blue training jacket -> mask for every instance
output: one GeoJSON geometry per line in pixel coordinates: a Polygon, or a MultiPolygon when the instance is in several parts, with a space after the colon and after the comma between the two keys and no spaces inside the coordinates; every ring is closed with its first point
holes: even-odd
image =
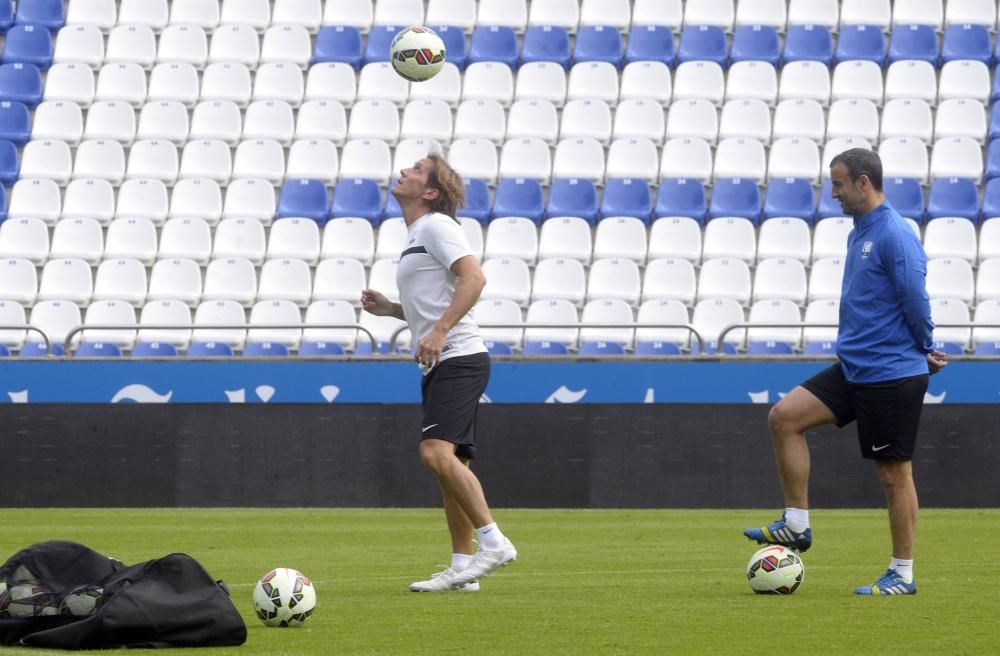
{"type": "Polygon", "coordinates": [[[837,353],[848,381],[854,383],[872,383],[929,373],[926,354],[932,351],[932,333],[934,325],[931,319],[929,299],[926,290],[926,256],[921,243],[905,220],[886,201],[868,213],[855,219],[853,231],[849,234],[840,308],[837,353]]]}

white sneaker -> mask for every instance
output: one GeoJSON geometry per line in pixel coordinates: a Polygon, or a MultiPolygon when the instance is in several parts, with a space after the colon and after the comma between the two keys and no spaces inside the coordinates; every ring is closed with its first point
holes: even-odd
{"type": "Polygon", "coordinates": [[[475,580],[465,584],[456,584],[455,581],[457,574],[450,566],[444,570],[436,573],[428,580],[415,582],[409,585],[409,590],[416,592],[435,592],[444,591],[477,592],[480,588],[479,582],[475,580]]]}
{"type": "Polygon", "coordinates": [[[508,538],[505,542],[499,549],[489,550],[481,547],[476,553],[468,567],[455,575],[452,580],[452,585],[456,587],[470,584],[517,559],[517,550],[508,538]]]}

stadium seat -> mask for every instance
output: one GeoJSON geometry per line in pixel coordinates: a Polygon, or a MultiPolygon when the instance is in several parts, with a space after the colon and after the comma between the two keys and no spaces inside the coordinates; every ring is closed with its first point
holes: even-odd
{"type": "Polygon", "coordinates": [[[941,178],[933,181],[930,188],[927,207],[927,219],[933,219],[943,217],[962,217],[977,223],[979,212],[978,188],[973,180],[961,178],[941,178]]]}
{"type": "Polygon", "coordinates": [[[359,335],[358,331],[350,328],[324,327],[320,326],[351,326],[357,323],[356,311],[350,303],[340,300],[325,300],[312,302],[305,312],[304,326],[317,326],[304,328],[300,348],[299,355],[332,355],[341,354],[347,350],[354,350],[359,335]],[[340,354],[330,350],[331,345],[340,348],[340,354]],[[326,347],[319,346],[326,343],[326,347]]]}
{"type": "Polygon", "coordinates": [[[192,341],[186,352],[186,357],[196,358],[219,357],[233,357],[234,351],[230,345],[219,342],[212,342],[192,341]]]}
{"type": "Polygon", "coordinates": [[[883,163],[883,172],[886,177],[912,178],[923,184],[927,181],[929,165],[926,145],[920,140],[904,137],[883,140],[878,150],[883,163]]]}
{"type": "MultiPolygon", "coordinates": [[[[549,25],[529,27],[524,33],[520,57],[520,65],[538,62],[550,62],[558,64],[564,69],[568,69],[571,57],[569,34],[565,28],[549,25]]],[[[516,39],[513,46],[515,64],[508,63],[511,67],[516,67],[517,51],[516,39]]]]}
{"type": "Polygon", "coordinates": [[[142,308],[139,322],[140,326],[149,325],[177,326],[180,328],[140,328],[137,335],[137,345],[145,343],[157,343],[171,346],[177,349],[185,348],[189,345],[191,337],[190,327],[192,323],[191,311],[189,307],[182,302],[167,299],[154,302],[147,302],[142,308]]]}
{"type": "MultiPolygon", "coordinates": [[[[489,140],[497,145],[501,145],[507,132],[507,117],[501,104],[495,100],[466,100],[459,105],[455,116],[453,137],[457,139],[468,138],[489,140]]],[[[519,105],[533,104],[538,105],[538,101],[518,101],[513,104],[510,111],[514,113],[519,105]]],[[[558,120],[555,116],[555,111],[550,103],[544,103],[552,109],[552,121],[557,125],[558,120]]],[[[411,101],[411,103],[440,103],[447,107],[443,101],[428,101],[411,101]]],[[[403,131],[407,133],[407,114],[404,112],[403,131]]],[[[541,134],[521,133],[513,136],[542,136],[541,134]]],[[[449,128],[451,123],[450,109],[447,113],[449,128]]],[[[453,135],[450,135],[442,141],[449,141],[453,135]]],[[[551,137],[554,142],[556,127],[551,137]]],[[[441,122],[443,127],[443,114],[441,122]]]]}
{"type": "Polygon", "coordinates": [[[674,101],[693,99],[705,99],[720,107],[725,97],[725,75],[721,66],[715,62],[699,60],[681,63],[676,69],[673,84],[673,97],[674,101]]]}
{"type": "Polygon", "coordinates": [[[299,25],[306,28],[312,35],[318,31],[322,18],[322,7],[320,2],[304,2],[300,0],[275,0],[271,20],[271,25],[299,25]]]}
{"type": "Polygon", "coordinates": [[[482,224],[487,222],[491,213],[490,194],[486,181],[473,178],[464,178],[465,205],[460,207],[457,213],[459,217],[465,217],[474,219],[482,224]]]}
{"type": "Polygon", "coordinates": [[[839,0],[790,0],[787,13],[787,25],[821,25],[831,29],[836,29],[839,23],[840,4],[839,0]]]}
{"type": "Polygon", "coordinates": [[[621,138],[613,141],[608,151],[606,174],[608,178],[634,178],[643,180],[652,184],[658,177],[657,172],[661,164],[658,160],[657,147],[651,140],[642,138],[621,138]]]}
{"type": "Polygon", "coordinates": [[[253,264],[248,260],[241,258],[229,258],[211,261],[205,271],[202,298],[204,302],[220,300],[235,301],[246,307],[251,306],[256,299],[257,291],[257,276],[253,264]]]}
{"type": "Polygon", "coordinates": [[[958,60],[972,60],[981,62],[988,66],[992,60],[992,52],[989,31],[985,26],[964,24],[950,26],[944,30],[940,57],[942,64],[958,60]]]}
{"type": "MultiPolygon", "coordinates": [[[[595,139],[585,138],[561,140],[556,147],[552,165],[552,172],[553,178],[577,178],[589,180],[596,184],[602,184],[605,173],[605,154],[603,146],[595,139]]],[[[613,145],[609,152],[609,158],[614,149],[613,145]]],[[[650,141],[649,145],[655,150],[650,141]]],[[[612,171],[608,166],[608,173],[612,171]]]]}
{"type": "Polygon", "coordinates": [[[534,272],[531,295],[532,301],[558,299],[564,299],[582,308],[586,292],[586,275],[582,264],[579,260],[562,258],[539,260],[534,272]]]}
{"type": "Polygon", "coordinates": [[[774,110],[772,136],[774,140],[785,138],[802,138],[820,142],[824,140],[826,130],[824,109],[818,101],[806,99],[787,99],[780,102],[774,110]]]}
{"type": "Polygon", "coordinates": [[[439,73],[429,80],[415,86],[411,85],[410,94],[410,100],[437,99],[444,100],[451,107],[456,107],[461,97],[462,83],[462,75],[457,67],[447,61],[439,73]]]}
{"type": "Polygon", "coordinates": [[[902,216],[911,218],[920,223],[924,222],[925,209],[922,189],[918,181],[910,178],[886,177],[883,182],[883,187],[886,198],[889,202],[902,216]]]}
{"type": "Polygon", "coordinates": [[[360,306],[361,291],[367,287],[367,283],[364,265],[358,260],[347,258],[323,259],[316,268],[313,280],[313,301],[338,300],[348,302],[355,306],[360,306]]]}
{"type": "MultiPolygon", "coordinates": [[[[506,217],[495,219],[489,224],[484,245],[484,258],[498,258],[522,259],[530,264],[534,263],[537,257],[538,247],[538,231],[533,221],[524,217],[506,217]]],[[[383,229],[380,233],[380,245],[382,237],[383,229]]]]}
{"type": "Polygon", "coordinates": [[[624,57],[624,65],[642,61],[656,61],[672,67],[675,60],[675,49],[673,35],[669,27],[662,25],[634,25],[628,37],[627,46],[624,57]]]}
{"type": "Polygon", "coordinates": [[[665,299],[644,301],[637,313],[636,323],[651,326],[636,329],[635,342],[635,354],[680,354],[680,348],[689,348],[691,334],[689,330],[677,327],[672,328],[663,326],[684,326],[689,323],[688,308],[682,303],[675,300],[665,299]]]}
{"type": "Polygon", "coordinates": [[[767,187],[763,210],[763,219],[768,219],[778,217],[795,217],[805,220],[808,224],[813,224],[816,214],[816,206],[813,190],[809,180],[803,178],[783,177],[777,177],[770,180],[767,187]]]}
{"type": "Polygon", "coordinates": [[[953,298],[932,297],[930,301],[931,319],[935,326],[933,333],[933,339],[936,349],[943,350],[947,348],[944,344],[953,344],[957,346],[956,350],[949,349],[945,352],[953,355],[958,354],[968,348],[971,338],[971,328],[948,327],[949,324],[957,324],[970,323],[971,319],[968,304],[953,298]]]}
{"type": "MultiPolygon", "coordinates": [[[[65,142],[42,140],[28,142],[21,153],[20,178],[25,179],[35,178],[51,180],[60,185],[65,185],[70,179],[72,172],[71,156],[69,146],[65,142]]],[[[14,208],[14,199],[12,198],[11,207],[14,208]]]]}
{"type": "Polygon", "coordinates": [[[782,69],[779,84],[779,100],[792,99],[808,99],[815,100],[825,107],[829,103],[831,91],[831,82],[829,68],[821,62],[805,60],[786,63],[782,69]]]}
{"type": "Polygon", "coordinates": [[[93,26],[105,33],[117,23],[117,2],[113,0],[72,0],[68,5],[66,12],[66,26],[93,26]]]}
{"type": "Polygon", "coordinates": [[[261,222],[251,218],[249,219],[232,217],[223,219],[216,228],[213,243],[212,259],[239,257],[249,259],[255,266],[259,266],[264,260],[267,245],[264,227],[261,222]]]}
{"type": "Polygon", "coordinates": [[[754,261],[756,256],[756,239],[755,226],[750,220],[736,217],[712,219],[705,226],[702,255],[704,259],[723,258],[729,258],[738,259],[748,263],[754,261]]]}
{"type": "Polygon", "coordinates": [[[340,356],[346,354],[346,349],[339,344],[323,341],[303,341],[299,347],[298,352],[299,357],[313,357],[340,356]]]}
{"type": "Polygon", "coordinates": [[[759,261],[769,258],[786,258],[798,260],[806,264],[811,260],[812,240],[809,225],[806,220],[793,217],[782,217],[765,220],[760,229],[758,241],[757,257],[759,261]]]}
{"type": "Polygon", "coordinates": [[[835,327],[807,327],[803,331],[804,353],[825,353],[830,350],[826,348],[820,349],[814,348],[810,350],[810,344],[836,343],[838,330],[836,326],[839,322],[839,300],[833,299],[811,301],[805,309],[804,323],[815,325],[820,324],[831,324],[835,327]]]}
{"type": "MultiPolygon", "coordinates": [[[[977,305],[974,317],[977,325],[973,330],[972,341],[977,345],[1000,343],[1000,329],[990,326],[1000,323],[1000,298],[981,302],[977,305]]],[[[996,354],[997,350],[995,346],[991,351],[996,354]]]]}
{"type": "Polygon", "coordinates": [[[985,25],[991,28],[996,25],[997,17],[996,7],[988,0],[955,0],[947,4],[945,15],[945,25],[949,26],[957,24],[974,24],[985,25]]]}
{"type": "Polygon", "coordinates": [[[707,212],[707,201],[704,187],[699,181],[680,177],[662,179],[657,193],[655,212],[655,217],[671,217],[675,216],[688,217],[694,219],[700,223],[704,222],[707,212]]]}
{"type": "Polygon", "coordinates": [[[326,188],[322,181],[306,179],[288,179],[282,187],[279,198],[276,218],[295,217],[302,217],[311,219],[322,226],[330,214],[326,188]]]}
{"type": "Polygon", "coordinates": [[[637,218],[647,223],[650,221],[653,209],[653,202],[652,195],[649,185],[639,180],[633,180],[629,178],[610,178],[607,182],[602,199],[600,213],[601,217],[623,216],[637,218]]]}
{"type": "Polygon", "coordinates": [[[658,258],[682,258],[696,263],[700,261],[702,249],[702,237],[700,224],[697,220],[684,216],[669,216],[659,218],[654,221],[650,229],[649,240],[648,258],[652,260],[658,258]]]}
{"type": "MultiPolygon", "coordinates": [[[[108,180],[114,185],[120,185],[125,176],[126,168],[125,154],[122,145],[118,142],[102,140],[83,140],[77,148],[74,163],[73,178],[95,178],[108,180]]],[[[173,160],[167,160],[165,168],[176,170],[176,153],[173,160]]],[[[163,146],[175,151],[172,145],[163,143],[163,146]]],[[[172,180],[167,171],[164,181],[172,180]]],[[[134,177],[143,177],[139,175],[134,177]]]]}
{"type": "Polygon", "coordinates": [[[527,311],[525,323],[528,327],[525,329],[523,351],[523,355],[566,355],[568,349],[576,349],[580,329],[561,326],[577,324],[577,311],[573,304],[565,300],[554,299],[533,302],[527,311]]]}
{"type": "Polygon", "coordinates": [[[940,31],[943,23],[944,12],[942,0],[900,0],[893,5],[892,26],[912,24],[928,25],[940,31]]]}
{"type": "Polygon", "coordinates": [[[581,26],[576,35],[573,56],[573,62],[601,61],[609,63],[620,69],[624,53],[622,40],[618,30],[610,26],[599,25],[595,26],[581,26]]]}
{"type": "Polygon", "coordinates": [[[709,144],[702,139],[680,138],[667,140],[662,149],[660,172],[660,178],[689,178],[694,181],[706,184],[710,182],[712,175],[712,152],[709,144]]]}
{"type": "MultiPolygon", "coordinates": [[[[618,356],[625,355],[625,346],[619,343],[611,341],[585,341],[581,339],[580,346],[577,352],[578,356],[618,356]]],[[[602,330],[600,329],[591,329],[594,330],[602,330]]]]}
{"type": "Polygon", "coordinates": [[[654,101],[645,99],[627,99],[620,102],[615,112],[612,135],[613,139],[628,138],[636,138],[649,139],[658,145],[663,143],[665,131],[665,122],[662,107],[654,101]]]}
{"type": "Polygon", "coordinates": [[[643,98],[651,100],[665,106],[669,104],[672,96],[672,81],[670,69],[663,62],[653,61],[638,61],[627,64],[624,68],[621,76],[620,95],[622,100],[643,98]]]}
{"type": "Polygon", "coordinates": [[[861,25],[848,25],[841,29],[838,38],[833,60],[835,64],[845,61],[854,60],[865,60],[875,62],[881,67],[884,62],[886,56],[884,36],[881,30],[875,26],[861,25]]]}
{"type": "Polygon", "coordinates": [[[503,325],[514,326],[522,323],[522,315],[520,307],[513,301],[506,299],[495,299],[488,301],[481,301],[477,303],[473,311],[482,337],[486,341],[505,345],[509,348],[520,349],[523,335],[522,329],[511,327],[493,327],[491,326],[503,325]]]}
{"type": "Polygon", "coordinates": [[[463,177],[481,179],[486,185],[492,185],[496,183],[498,163],[497,147],[488,141],[479,139],[455,139],[450,146],[448,159],[451,166],[463,177]]]}
{"type": "MultiPolygon", "coordinates": [[[[396,272],[399,260],[397,256],[378,259],[378,254],[376,254],[376,259],[369,271],[368,282],[367,288],[379,290],[387,297],[394,302],[399,302],[399,292],[396,280],[396,272]]],[[[402,249],[398,249],[394,252],[398,253],[402,249]]]]}
{"type": "Polygon", "coordinates": [[[801,342],[802,328],[782,328],[781,325],[798,323],[802,321],[800,309],[796,303],[786,299],[757,300],[751,307],[748,318],[748,323],[769,324],[764,327],[747,329],[748,355],[791,355],[801,342]]]}
{"type": "Polygon", "coordinates": [[[537,223],[541,223],[543,212],[543,196],[541,184],[536,180],[521,178],[502,178],[497,186],[492,212],[492,218],[509,217],[525,217],[537,223]]]}
{"type": "Polygon", "coordinates": [[[731,0],[688,0],[684,7],[684,25],[707,25],[718,26],[731,32],[735,19],[734,4],[731,0]]]}
{"type": "Polygon", "coordinates": [[[579,98],[584,99],[602,100],[613,106],[617,103],[619,92],[618,70],[613,65],[606,62],[591,61],[574,64],[570,71],[567,83],[567,99],[579,98]]]}
{"type": "MultiPolygon", "coordinates": [[[[11,318],[11,308],[16,305],[20,310],[21,321],[14,321],[10,323],[23,323],[23,309],[22,304],[30,307],[35,301],[38,284],[36,266],[29,260],[22,257],[7,256],[0,264],[0,269],[4,273],[0,278],[0,298],[4,299],[0,304],[0,324],[11,318]]],[[[5,332],[0,332],[0,343],[10,344],[4,340],[10,335],[5,332]]],[[[24,338],[22,333],[20,340],[24,338]]]]}
{"type": "Polygon", "coordinates": [[[697,276],[692,262],[688,259],[668,257],[659,257],[648,262],[643,277],[641,300],[645,303],[650,301],[670,299],[688,305],[692,305],[696,297],[697,287],[697,276]]]}
{"type": "Polygon", "coordinates": [[[501,62],[512,68],[516,68],[518,60],[518,49],[517,38],[512,28],[492,25],[477,27],[472,34],[467,59],[468,63],[487,62],[501,62]]]}
{"type": "Polygon", "coordinates": [[[290,145],[293,137],[295,124],[292,108],[287,102],[270,100],[258,100],[250,103],[246,109],[243,127],[242,139],[273,139],[286,147],[290,145]]]}
{"type": "Polygon", "coordinates": [[[43,71],[48,69],[53,59],[53,41],[50,31],[36,24],[19,24],[6,31],[6,37],[0,62],[5,64],[14,63],[33,64],[43,71]]]}
{"type": "Polygon", "coordinates": [[[875,25],[887,32],[891,22],[891,5],[890,0],[842,0],[840,22],[841,27],[854,24],[870,24],[875,25]]]}
{"type": "Polygon", "coordinates": [[[72,302],[84,307],[90,303],[93,291],[93,278],[91,269],[86,261],[76,258],[50,259],[42,269],[37,299],[38,301],[53,300],[60,300],[72,302]]]}
{"type": "Polygon", "coordinates": [[[748,178],[751,182],[763,183],[767,169],[766,155],[763,144],[755,139],[729,138],[720,141],[715,154],[713,177],[717,182],[723,178],[748,178]]]}
{"type": "Polygon", "coordinates": [[[550,258],[570,258],[579,260],[585,265],[590,263],[593,248],[592,243],[591,226],[585,219],[573,216],[558,216],[544,220],[542,224],[538,240],[538,257],[543,259],[550,258]]]}
{"type": "Polygon", "coordinates": [[[126,103],[111,101],[100,101],[93,104],[88,110],[83,139],[104,139],[118,141],[124,146],[130,145],[135,137],[137,124],[134,109],[126,103]]]}
{"type": "Polygon", "coordinates": [[[841,216],[820,219],[814,230],[813,249],[813,259],[845,257],[846,253],[848,235],[853,228],[853,219],[841,216]]]}
{"type": "Polygon", "coordinates": [[[682,29],[677,55],[678,64],[694,61],[710,61],[722,66],[726,65],[728,58],[728,47],[724,30],[717,26],[702,24],[689,24],[682,29]]]}
{"type": "Polygon", "coordinates": [[[699,273],[697,297],[699,303],[705,300],[718,299],[734,300],[743,305],[748,305],[751,297],[751,275],[746,262],[737,259],[721,258],[706,258],[699,273]]]}
{"type": "MultiPolygon", "coordinates": [[[[128,303],[114,300],[95,301],[86,310],[84,325],[136,325],[135,308],[128,303]]],[[[120,350],[116,353],[112,351],[104,355],[111,356],[121,356],[121,350],[131,349],[136,339],[136,330],[89,329],[81,332],[81,348],[87,343],[100,344],[120,350]]],[[[89,357],[101,357],[100,348],[89,357]]],[[[78,350],[76,355],[82,355],[78,350]]]]}
{"type": "Polygon", "coordinates": [[[423,3],[418,0],[376,0],[375,5],[373,22],[375,26],[392,25],[397,21],[403,25],[421,25],[424,21],[424,10],[423,3]]]}
{"type": "Polygon", "coordinates": [[[20,102],[33,109],[41,101],[43,86],[40,71],[35,65],[20,63],[2,63],[0,67],[0,96],[3,100],[20,102]]]}
{"type": "Polygon", "coordinates": [[[580,217],[591,223],[596,221],[598,210],[598,203],[596,189],[594,183],[588,179],[570,178],[556,178],[552,183],[546,208],[546,217],[580,217]]]}
{"type": "Polygon", "coordinates": [[[776,68],[780,65],[781,49],[778,31],[775,27],[755,23],[739,25],[735,28],[732,39],[732,45],[730,53],[730,63],[749,61],[764,61],[776,68]]]}
{"type": "Polygon", "coordinates": [[[74,357],[91,358],[122,357],[122,351],[120,347],[112,343],[97,341],[95,342],[80,342],[74,352],[74,357]]]}
{"type": "Polygon", "coordinates": [[[816,254],[815,241],[814,242],[814,255],[813,264],[809,279],[808,298],[810,302],[821,300],[840,300],[844,268],[844,262],[842,258],[836,257],[830,257],[818,258],[816,254]]]}
{"type": "Polygon", "coordinates": [[[516,178],[521,177],[535,180],[544,185],[548,184],[553,173],[553,164],[548,145],[542,140],[535,138],[511,139],[505,142],[501,150],[498,173],[501,177],[510,178],[516,178]]]}
{"type": "Polygon", "coordinates": [[[950,137],[936,140],[932,152],[930,166],[930,175],[932,179],[953,177],[968,178],[978,181],[983,174],[984,168],[982,153],[982,149],[976,141],[967,137],[950,137]]]}
{"type": "Polygon", "coordinates": [[[686,138],[692,138],[701,139],[713,146],[716,142],[719,130],[718,108],[710,101],[705,99],[687,99],[676,101],[671,105],[666,124],[666,135],[667,139],[686,138]]]}
{"type": "Polygon", "coordinates": [[[682,0],[636,0],[633,4],[632,19],[633,25],[664,25],[675,31],[679,30],[683,22],[683,9],[682,0]]]}
{"type": "MultiPolygon", "coordinates": [[[[538,99],[518,100],[511,105],[507,118],[506,133],[507,139],[528,138],[539,138],[552,146],[556,143],[559,130],[559,117],[555,106],[550,100],[538,99]]],[[[498,115],[495,120],[482,124],[479,129],[484,129],[489,133],[484,137],[500,145],[504,142],[503,134],[498,133],[503,124],[498,115]]],[[[483,102],[500,104],[495,101],[467,101],[462,105],[472,102],[483,102]]],[[[503,112],[502,107],[498,107],[499,112],[503,112]]],[[[491,115],[497,110],[489,110],[491,115]]]]}
{"type": "MultiPolygon", "coordinates": [[[[411,138],[425,138],[447,143],[451,140],[453,130],[451,110],[444,101],[438,99],[414,100],[406,104],[403,113],[400,126],[400,137],[404,139],[411,138]]],[[[486,101],[470,101],[470,103],[486,103],[486,101]]]]}
{"type": "MultiPolygon", "coordinates": [[[[308,306],[313,288],[310,265],[306,260],[294,258],[277,258],[267,260],[261,268],[257,299],[258,303],[262,301],[286,301],[302,307],[308,306]]],[[[285,222],[277,222],[276,226],[281,226],[285,222]]],[[[318,254],[318,245],[315,250],[318,254]]]]}
{"type": "MultiPolygon", "coordinates": [[[[770,107],[775,104],[778,94],[778,78],[775,68],[765,62],[751,61],[732,63],[727,77],[726,96],[726,101],[741,100],[756,100],[761,101],[770,107]]],[[[771,139],[769,133],[765,140],[771,139]]],[[[771,117],[768,116],[768,125],[771,117]]]]}
{"type": "Polygon", "coordinates": [[[624,32],[628,31],[631,15],[631,4],[629,0],[583,0],[580,7],[580,26],[604,25],[609,26],[624,32]]]}
{"type": "Polygon", "coordinates": [[[850,60],[837,64],[834,69],[831,86],[831,99],[836,100],[867,100],[878,106],[883,102],[884,93],[883,74],[882,66],[874,62],[866,60],[850,60]]]}
{"type": "Polygon", "coordinates": [[[935,115],[935,139],[941,139],[951,137],[967,137],[975,140],[981,144],[985,143],[987,135],[987,117],[984,105],[978,101],[969,99],[950,98],[940,102],[935,115]]]}
{"type": "Polygon", "coordinates": [[[73,258],[79,258],[91,265],[96,265],[100,260],[104,251],[103,231],[99,223],[91,218],[78,218],[76,219],[63,219],[57,222],[52,233],[49,257],[54,259],[73,258]]]}
{"type": "Polygon", "coordinates": [[[927,271],[927,293],[932,298],[948,298],[960,300],[969,306],[973,301],[974,295],[974,276],[970,263],[964,259],[954,258],[935,258],[928,260],[927,271]]]}
{"type": "Polygon", "coordinates": [[[402,28],[402,26],[386,25],[380,24],[371,28],[367,36],[366,44],[361,63],[366,64],[373,62],[384,61],[388,61],[389,57],[391,42],[395,36],[402,28]]]}
{"type": "Polygon", "coordinates": [[[938,37],[934,28],[929,25],[921,25],[909,24],[896,26],[893,30],[890,37],[887,61],[890,65],[897,62],[907,60],[914,60],[927,62],[936,66],[939,56],[938,37]]]}
{"type": "MultiPolygon", "coordinates": [[[[643,221],[634,217],[615,216],[602,219],[598,224],[595,232],[593,256],[595,261],[603,258],[616,259],[626,259],[641,264],[645,263],[647,252],[647,228],[643,221]]],[[[592,267],[591,274],[595,271],[592,267]]]]}
{"type": "Polygon", "coordinates": [[[170,344],[158,342],[137,342],[131,352],[131,357],[138,358],[173,357],[177,356],[178,352],[176,347],[170,344]]]}
{"type": "Polygon", "coordinates": [[[931,62],[915,60],[903,60],[890,64],[886,70],[885,85],[885,102],[895,99],[920,99],[932,104],[937,102],[937,75],[935,66],[931,62]]]}
{"type": "Polygon", "coordinates": [[[360,261],[366,265],[370,265],[374,257],[375,249],[375,237],[372,222],[354,217],[333,218],[325,225],[321,250],[321,259],[337,258],[352,258],[360,261]]]}
{"type": "Polygon", "coordinates": [[[888,101],[883,109],[880,135],[882,140],[898,137],[906,137],[918,139],[929,145],[932,139],[933,127],[932,112],[928,101],[917,99],[897,98],[888,101]]]}
{"type": "Polygon", "coordinates": [[[48,257],[50,244],[48,228],[43,220],[37,217],[26,216],[18,218],[9,218],[0,225],[0,258],[25,258],[39,267],[48,257]]]}
{"type": "Polygon", "coordinates": [[[64,25],[66,20],[64,0],[30,0],[26,2],[17,2],[14,25],[36,24],[55,32],[64,25]]]}
{"type": "Polygon", "coordinates": [[[527,306],[531,289],[531,276],[527,264],[524,260],[503,258],[505,259],[486,260],[483,264],[483,271],[487,278],[487,284],[481,295],[481,300],[504,299],[509,299],[517,303],[521,306],[527,306]]]}
{"type": "MultiPolygon", "coordinates": [[[[283,63],[306,69],[312,59],[313,51],[309,33],[304,27],[297,25],[272,25],[264,33],[261,43],[260,64],[275,63],[283,63]]],[[[388,47],[382,57],[383,61],[388,58],[388,47]]]]}
{"type": "Polygon", "coordinates": [[[753,302],[783,299],[791,301],[798,305],[804,305],[807,294],[807,275],[802,261],[794,258],[761,258],[758,262],[754,275],[753,292],[753,302]]]}
{"type": "MultiPolygon", "coordinates": [[[[85,62],[95,68],[100,68],[101,63],[136,63],[141,65],[143,69],[151,69],[156,61],[157,40],[152,28],[146,25],[128,24],[122,24],[113,28],[108,35],[108,41],[106,51],[102,40],[100,44],[103,55],[100,61],[92,62],[96,59],[97,51],[85,60],[74,60],[78,62],[85,62]]],[[[62,44],[62,31],[56,45],[57,61],[64,61],[59,55],[65,51],[62,44]]]]}
{"type": "Polygon", "coordinates": [[[708,213],[708,218],[731,217],[740,217],[748,219],[755,224],[759,223],[761,209],[760,204],[760,192],[754,181],[740,178],[723,178],[715,181],[708,213]]]}
{"type": "Polygon", "coordinates": [[[928,259],[939,258],[950,258],[963,259],[974,264],[977,258],[977,244],[975,223],[960,217],[929,218],[924,233],[924,248],[928,259]]]}
{"type": "Polygon", "coordinates": [[[1000,257],[991,257],[987,259],[980,259],[976,277],[976,303],[977,307],[987,302],[1000,299],[1000,257]]]}
{"type": "Polygon", "coordinates": [[[194,218],[174,218],[166,221],[161,229],[159,251],[158,255],[159,259],[192,259],[202,265],[206,264],[210,258],[212,241],[210,227],[204,219],[194,218]]]}
{"type": "Polygon", "coordinates": [[[466,40],[466,36],[461,25],[455,25],[455,20],[448,20],[451,24],[447,25],[432,23],[433,29],[443,41],[447,55],[447,61],[460,70],[464,70],[468,62],[468,56],[466,40]]]}
{"type": "Polygon", "coordinates": [[[610,142],[612,131],[612,114],[606,102],[581,99],[575,99],[566,103],[562,112],[560,132],[560,139],[585,138],[593,138],[606,145],[610,142]]]}
{"type": "Polygon", "coordinates": [[[880,127],[878,110],[872,101],[861,99],[840,99],[834,101],[830,107],[827,122],[827,140],[848,137],[857,137],[870,142],[878,141],[880,127]]]}
{"type": "Polygon", "coordinates": [[[7,185],[13,185],[18,177],[18,170],[17,147],[11,141],[0,141],[0,183],[7,185]]]}
{"type": "Polygon", "coordinates": [[[315,264],[319,257],[321,242],[319,225],[314,220],[303,218],[287,218],[278,220],[271,226],[268,238],[268,248],[266,256],[268,260],[290,258],[303,260],[311,264],[315,264]]]}
{"type": "Polygon", "coordinates": [[[730,353],[735,353],[734,349],[742,345],[745,340],[746,329],[742,328],[730,330],[723,337],[722,330],[731,324],[745,322],[745,316],[743,308],[738,301],[727,298],[704,299],[698,302],[692,313],[691,324],[704,340],[705,348],[705,353],[715,353],[717,341],[722,337],[730,353]]]}
{"type": "Polygon", "coordinates": [[[795,25],[789,27],[785,36],[785,41],[782,56],[783,62],[788,63],[798,61],[819,61],[828,67],[832,66],[833,52],[832,38],[829,30],[821,26],[802,25],[795,25]]]}
{"type": "Polygon", "coordinates": [[[977,100],[985,104],[989,101],[991,92],[990,81],[990,73],[986,64],[980,61],[970,60],[955,60],[943,64],[940,70],[938,86],[938,102],[951,98],[961,98],[977,100]]]}

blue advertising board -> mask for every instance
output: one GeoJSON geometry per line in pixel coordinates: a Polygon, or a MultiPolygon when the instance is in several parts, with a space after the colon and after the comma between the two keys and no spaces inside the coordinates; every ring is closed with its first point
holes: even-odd
{"type": "MultiPolygon", "coordinates": [[[[334,361],[256,360],[180,361],[106,360],[8,360],[0,363],[0,403],[420,403],[420,372],[413,362],[403,360],[334,361]]],[[[548,403],[634,404],[649,403],[773,403],[806,378],[829,365],[829,361],[691,361],[495,360],[483,402],[519,404],[548,403]]],[[[942,373],[932,377],[926,403],[1000,404],[1000,360],[953,361],[942,373]]]]}

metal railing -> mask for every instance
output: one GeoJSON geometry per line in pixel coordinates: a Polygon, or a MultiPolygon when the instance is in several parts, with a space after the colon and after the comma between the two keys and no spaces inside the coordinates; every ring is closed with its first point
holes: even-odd
{"type": "Polygon", "coordinates": [[[0,331],[13,330],[11,331],[22,330],[34,332],[41,334],[47,353],[51,354],[51,341],[48,335],[42,330],[34,326],[28,325],[14,325],[2,324],[0,327],[0,331]]]}
{"type": "MultiPolygon", "coordinates": [[[[738,322],[726,325],[720,332],[716,341],[716,350],[722,350],[725,336],[731,331],[746,328],[787,328],[791,329],[812,328],[839,328],[839,324],[817,323],[808,323],[804,322],[775,324],[765,323],[738,322]]],[[[980,323],[966,322],[961,323],[936,324],[934,329],[943,328],[1000,328],[1000,323],[980,323]]]]}

